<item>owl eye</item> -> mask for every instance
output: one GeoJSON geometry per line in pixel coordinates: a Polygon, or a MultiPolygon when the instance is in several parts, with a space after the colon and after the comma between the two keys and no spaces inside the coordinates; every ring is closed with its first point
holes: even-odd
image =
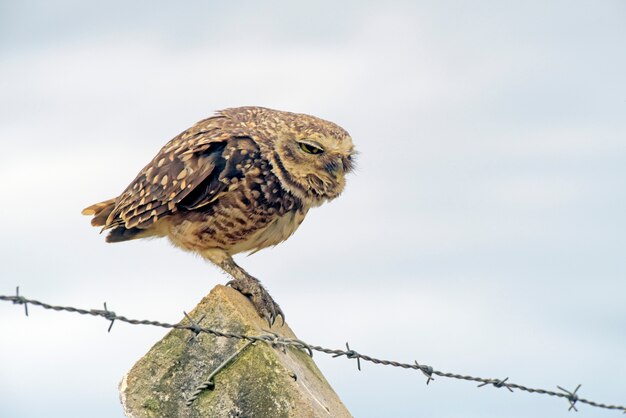
{"type": "Polygon", "coordinates": [[[312,154],[319,154],[323,153],[324,150],[320,147],[313,145],[309,143],[301,142],[299,142],[299,145],[302,150],[307,153],[312,154]]]}

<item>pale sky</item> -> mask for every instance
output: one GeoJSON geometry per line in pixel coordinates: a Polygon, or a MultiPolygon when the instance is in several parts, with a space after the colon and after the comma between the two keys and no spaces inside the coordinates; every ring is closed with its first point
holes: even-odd
{"type": "MultiPolygon", "coordinates": [[[[360,153],[358,168],[340,199],[312,211],[296,234],[281,246],[236,260],[263,281],[285,312],[289,323],[301,340],[333,348],[350,347],[376,357],[429,364],[439,370],[497,378],[548,389],[581,385],[580,395],[600,402],[626,404],[626,193],[626,4],[622,1],[533,1],[329,2],[207,2],[117,1],[97,2],[25,0],[0,2],[0,152],[1,216],[0,294],[12,294],[18,284],[25,296],[53,303],[100,309],[105,300],[111,309],[128,317],[176,322],[226,276],[204,261],[170,246],[164,239],[109,245],[80,213],[83,206],[118,195],[166,141],[214,111],[231,106],[256,105],[312,114],[338,123],[350,132],[360,153]]],[[[164,330],[116,323],[108,335],[106,321],[32,308],[26,319],[21,308],[3,302],[0,306],[0,417],[123,417],[116,387],[122,376],[164,334],[164,330]]],[[[355,417],[568,417],[567,401],[439,378],[428,386],[420,373],[367,364],[358,373],[353,361],[316,354],[315,361],[355,417]]],[[[611,417],[620,413],[579,405],[581,417],[611,417]]]]}

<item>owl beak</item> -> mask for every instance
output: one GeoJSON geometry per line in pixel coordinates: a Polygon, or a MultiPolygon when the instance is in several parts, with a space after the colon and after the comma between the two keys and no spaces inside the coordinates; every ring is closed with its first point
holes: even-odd
{"type": "Polygon", "coordinates": [[[344,174],[344,169],[343,162],[341,158],[338,158],[335,160],[327,163],[325,168],[328,173],[332,175],[344,174]]]}
{"type": "Polygon", "coordinates": [[[344,168],[342,159],[340,158],[338,158],[337,161],[337,167],[335,171],[335,174],[339,173],[343,173],[344,172],[344,168]]]}

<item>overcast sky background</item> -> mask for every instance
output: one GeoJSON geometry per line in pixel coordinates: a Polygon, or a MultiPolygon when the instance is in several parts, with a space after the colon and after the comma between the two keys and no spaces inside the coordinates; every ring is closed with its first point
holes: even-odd
{"type": "MultiPolygon", "coordinates": [[[[0,244],[0,294],[12,294],[17,284],[26,296],[54,303],[99,309],[106,300],[110,309],[129,317],[177,322],[215,285],[228,279],[201,259],[172,248],[164,239],[108,245],[80,212],[84,206],[118,195],[167,140],[216,110],[230,106],[257,105],[312,114],[337,122],[350,132],[360,153],[358,169],[340,199],[312,211],[294,236],[280,246],[237,261],[262,280],[285,311],[291,328],[305,341],[339,349],[349,340],[352,349],[378,357],[429,364],[440,370],[502,378],[533,387],[582,386],[580,396],[606,403],[626,404],[626,4],[622,1],[555,1],[307,2],[217,2],[4,0],[0,2],[0,244]]],[[[105,321],[31,307],[28,319],[22,308],[0,303],[0,417],[123,417],[116,387],[122,376],[165,332],[160,329],[116,323],[109,335],[105,321]]],[[[358,372],[353,361],[316,355],[316,362],[355,417],[566,417],[567,401],[438,378],[428,386],[420,373],[367,364],[358,372]]],[[[581,417],[612,417],[620,413],[579,405],[581,417]]]]}

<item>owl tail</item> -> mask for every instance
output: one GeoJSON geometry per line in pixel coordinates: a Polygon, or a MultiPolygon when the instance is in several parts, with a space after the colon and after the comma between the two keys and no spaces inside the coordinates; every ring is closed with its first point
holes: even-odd
{"type": "Polygon", "coordinates": [[[111,228],[106,238],[106,241],[112,243],[126,241],[146,237],[152,235],[152,231],[135,228],[125,228],[122,221],[118,219],[108,223],[111,214],[114,210],[117,198],[113,198],[90,206],[84,209],[81,213],[89,216],[94,215],[90,223],[94,226],[103,226],[101,233],[106,229],[111,228]]]}
{"type": "Polygon", "coordinates": [[[93,215],[91,222],[92,226],[105,226],[107,219],[114,209],[117,198],[113,198],[99,203],[94,204],[82,210],[81,214],[90,216],[93,215]]]}

